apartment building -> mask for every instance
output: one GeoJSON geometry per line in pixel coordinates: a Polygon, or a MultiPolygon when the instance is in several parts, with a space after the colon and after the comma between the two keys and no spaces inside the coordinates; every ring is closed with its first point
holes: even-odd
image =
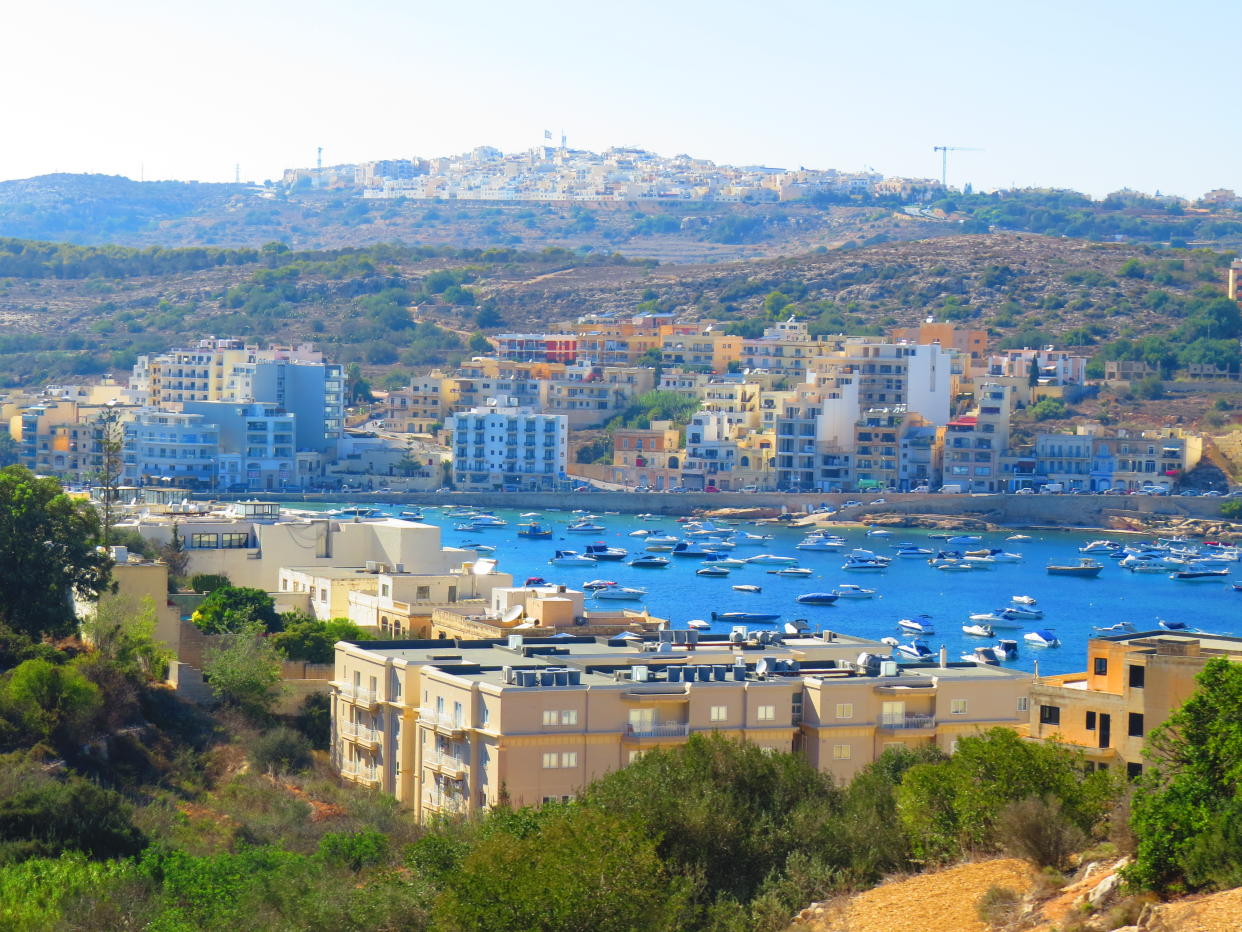
{"type": "Polygon", "coordinates": [[[576,361],[578,354],[578,336],[570,333],[505,333],[496,336],[497,354],[500,358],[515,361],[532,361],[553,362],[571,364],[576,361]]]}
{"type": "Polygon", "coordinates": [[[808,325],[791,316],[788,320],[779,322],[765,329],[761,337],[743,339],[741,349],[741,364],[744,369],[764,370],[779,375],[801,378],[806,372],[811,361],[823,356],[836,347],[835,343],[816,340],[809,332],[808,325]]]}
{"type": "Polygon", "coordinates": [[[950,752],[957,738],[992,726],[1024,724],[1029,675],[1003,668],[950,663],[903,665],[878,659],[879,643],[837,634],[782,638],[739,631],[726,638],[699,638],[696,631],[662,631],[658,637],[576,637],[338,643],[332,701],[334,762],[346,779],[389,792],[424,820],[440,813],[477,813],[505,799],[518,806],[572,798],[591,780],[633,761],[648,749],[680,744],[696,733],[718,733],[776,750],[804,752],[820,768],[846,780],[890,746],[937,745],[950,752]]]}
{"type": "Polygon", "coordinates": [[[989,342],[987,330],[963,328],[947,322],[936,322],[930,319],[916,327],[896,328],[890,331],[890,338],[897,343],[912,343],[922,345],[936,345],[954,352],[958,359],[963,360],[960,374],[969,377],[984,370],[987,363],[986,358],[989,342]]]}
{"type": "Polygon", "coordinates": [[[200,414],[145,408],[124,424],[123,477],[130,484],[174,484],[181,488],[216,488],[220,440],[219,428],[200,414]]]}
{"type": "Polygon", "coordinates": [[[297,417],[274,404],[215,402],[186,402],[181,406],[185,413],[199,416],[203,423],[214,425],[220,450],[217,456],[217,487],[235,491],[280,491],[286,486],[307,481],[309,477],[298,475],[296,454],[297,417]]]}
{"type": "Polygon", "coordinates": [[[953,378],[954,354],[938,345],[890,343],[864,337],[839,338],[835,350],[815,360],[808,368],[821,379],[837,383],[855,382],[858,386],[858,399],[860,406],[868,408],[899,405],[937,425],[944,425],[949,419],[953,378]]]}
{"type": "Polygon", "coordinates": [[[567,462],[568,418],[564,415],[539,413],[527,408],[496,404],[493,399],[492,405],[476,408],[467,413],[453,415],[446,421],[446,429],[452,433],[453,466],[454,483],[460,488],[483,489],[552,489],[565,474],[567,462]]]}
{"type": "Polygon", "coordinates": [[[664,336],[661,347],[661,360],[664,366],[685,366],[700,367],[716,373],[727,371],[731,364],[741,364],[743,338],[708,328],[702,332],[691,334],[676,334],[664,336]]]}
{"type": "Polygon", "coordinates": [[[434,433],[443,423],[459,400],[456,381],[447,377],[440,370],[434,370],[427,375],[413,378],[407,388],[388,392],[380,415],[387,430],[402,433],[434,433]]]}
{"type": "Polygon", "coordinates": [[[689,490],[714,488],[724,491],[735,491],[753,487],[770,487],[774,480],[774,471],[769,461],[773,458],[775,438],[769,434],[760,436],[747,431],[747,414],[716,411],[701,411],[693,416],[686,428],[685,457],[682,464],[682,481],[689,490]]]}
{"type": "Polygon", "coordinates": [[[564,416],[570,428],[575,429],[597,426],[628,407],[634,398],[651,390],[655,382],[655,369],[603,366],[581,362],[565,366],[562,376],[539,383],[540,410],[548,414],[564,416]]]}
{"type": "Polygon", "coordinates": [[[851,487],[853,447],[856,421],[859,415],[859,385],[855,380],[847,379],[840,382],[828,380],[798,386],[786,398],[776,426],[776,480],[779,490],[840,491],[851,487]]]}
{"type": "Polygon", "coordinates": [[[1029,737],[1041,740],[1052,740],[1078,748],[1097,768],[1124,767],[1128,776],[1142,774],[1146,737],[1195,691],[1198,671],[1212,658],[1225,657],[1234,662],[1242,662],[1242,638],[1201,633],[1185,633],[1157,630],[1095,638],[1088,641],[1085,672],[1034,678],[1030,688],[1029,737]]]}
{"type": "Polygon", "coordinates": [[[943,433],[943,480],[946,485],[959,485],[963,492],[996,492],[1006,490],[1010,477],[1002,469],[1009,446],[1010,423],[1013,407],[1013,386],[988,382],[981,384],[976,395],[978,402],[973,412],[950,420],[943,433]]]}
{"type": "Polygon", "coordinates": [[[981,377],[990,382],[1008,384],[1013,388],[1015,403],[1032,404],[1044,398],[1061,398],[1072,387],[1085,385],[1088,357],[1057,350],[1050,346],[1045,348],[1007,350],[991,354],[987,357],[985,374],[981,377]]]}
{"type": "Polygon", "coordinates": [[[613,481],[624,486],[643,487],[660,490],[681,484],[682,453],[680,428],[668,421],[654,421],[649,429],[619,428],[613,432],[613,481]]]}
{"type": "Polygon", "coordinates": [[[234,370],[239,366],[254,360],[255,348],[246,346],[242,340],[207,338],[189,347],[171,349],[163,353],[139,355],[134,366],[130,382],[130,391],[138,403],[155,407],[163,407],[175,402],[224,400],[232,397],[234,370]]]}

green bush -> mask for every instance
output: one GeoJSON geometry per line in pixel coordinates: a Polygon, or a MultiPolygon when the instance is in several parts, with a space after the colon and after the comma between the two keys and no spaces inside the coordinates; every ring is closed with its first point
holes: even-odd
{"type": "Polygon", "coordinates": [[[228,576],[221,574],[195,574],[191,579],[191,588],[198,593],[210,593],[227,586],[231,585],[228,576]]]}
{"type": "Polygon", "coordinates": [[[202,631],[209,634],[231,633],[240,630],[249,620],[259,622],[267,632],[281,631],[282,620],[275,610],[273,599],[262,590],[254,588],[226,585],[212,591],[193,614],[192,621],[202,631]]]}
{"type": "Polygon", "coordinates": [[[1222,503],[1220,507],[1220,513],[1222,517],[1229,519],[1234,519],[1242,517],[1242,500],[1233,499],[1222,503]]]}
{"type": "Polygon", "coordinates": [[[344,866],[353,871],[360,871],[363,867],[374,866],[387,862],[389,855],[389,843],[386,835],[370,829],[349,833],[328,833],[319,841],[319,855],[326,863],[344,866]]]}
{"type": "Polygon", "coordinates": [[[1082,829],[1063,814],[1061,801],[1055,797],[1032,797],[1009,803],[1001,812],[995,829],[1003,849],[1013,855],[1030,861],[1037,867],[1051,867],[1062,870],[1067,866],[1070,855],[1081,849],[1088,838],[1082,829]]]}
{"type": "Polygon", "coordinates": [[[8,863],[34,857],[56,857],[65,852],[79,852],[95,860],[129,856],[139,852],[148,844],[143,834],[132,822],[132,809],[118,793],[99,787],[80,777],[72,777],[63,782],[51,782],[18,792],[0,801],[0,861],[8,863]]]}
{"type": "Polygon", "coordinates": [[[312,748],[320,750],[328,750],[330,744],[331,726],[330,698],[325,693],[312,693],[305,697],[299,707],[294,722],[295,726],[308,740],[312,748]]]}
{"type": "Polygon", "coordinates": [[[976,907],[979,918],[990,927],[1002,927],[1008,925],[1016,917],[1021,904],[1021,898],[1017,892],[1009,888],[992,886],[983,895],[979,900],[976,907]]]}
{"type": "Polygon", "coordinates": [[[334,663],[335,656],[334,644],[339,641],[361,641],[374,640],[374,636],[346,619],[342,618],[321,621],[299,613],[289,613],[282,617],[283,630],[272,637],[272,644],[290,660],[322,664],[334,663]]]}
{"type": "Polygon", "coordinates": [[[305,736],[296,730],[280,725],[260,736],[253,744],[249,753],[249,759],[253,767],[262,772],[280,775],[298,772],[307,769],[311,763],[310,744],[305,736]]]}

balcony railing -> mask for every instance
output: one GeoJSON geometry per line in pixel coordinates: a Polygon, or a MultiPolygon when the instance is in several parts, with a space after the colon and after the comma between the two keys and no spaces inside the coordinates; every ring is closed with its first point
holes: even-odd
{"type": "Polygon", "coordinates": [[[465,730],[468,726],[463,718],[456,718],[446,713],[438,712],[433,709],[419,708],[419,720],[431,726],[456,731],[465,730]]]}
{"type": "Polygon", "coordinates": [[[383,735],[381,731],[364,725],[350,722],[343,722],[340,727],[342,734],[348,738],[366,743],[377,744],[381,743],[383,735]]]}
{"type": "Polygon", "coordinates": [[[454,812],[462,810],[465,805],[464,797],[456,794],[443,793],[432,791],[425,791],[423,795],[423,802],[425,806],[443,811],[454,812]]]}
{"type": "Polygon", "coordinates": [[[339,692],[342,697],[354,702],[362,704],[373,704],[379,700],[375,690],[347,685],[339,685],[339,692]]]}
{"type": "Polygon", "coordinates": [[[425,753],[423,760],[423,765],[449,772],[465,772],[468,768],[468,763],[450,754],[434,751],[425,753]]]}
{"type": "Polygon", "coordinates": [[[687,737],[689,733],[689,723],[662,723],[660,724],[640,725],[626,724],[625,735],[632,737],[687,737]]]}
{"type": "Polygon", "coordinates": [[[881,715],[879,722],[880,727],[892,729],[915,729],[934,728],[936,723],[935,716],[930,714],[907,713],[900,715],[881,715]]]}

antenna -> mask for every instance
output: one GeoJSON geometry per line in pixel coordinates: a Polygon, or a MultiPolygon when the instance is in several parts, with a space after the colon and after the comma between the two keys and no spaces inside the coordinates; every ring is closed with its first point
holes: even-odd
{"type": "Polygon", "coordinates": [[[934,146],[933,151],[942,153],[942,187],[947,187],[947,159],[949,151],[969,151],[976,152],[985,150],[970,147],[952,146],[934,146]]]}

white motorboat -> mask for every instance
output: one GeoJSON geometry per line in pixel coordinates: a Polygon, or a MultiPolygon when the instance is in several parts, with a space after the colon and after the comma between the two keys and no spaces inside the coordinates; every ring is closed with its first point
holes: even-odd
{"type": "Polygon", "coordinates": [[[979,535],[958,535],[947,538],[947,543],[951,545],[958,546],[973,545],[982,543],[982,537],[979,535]]]}
{"type": "Polygon", "coordinates": [[[1167,574],[1171,565],[1163,559],[1153,560],[1136,558],[1132,556],[1122,560],[1119,565],[1133,573],[1154,575],[1159,574],[1167,574]]]}
{"type": "Polygon", "coordinates": [[[1120,548],[1120,544],[1111,540],[1096,540],[1090,542],[1082,547],[1078,548],[1080,553],[1086,554],[1103,553],[1109,553],[1120,548]]]}
{"type": "Polygon", "coordinates": [[[881,642],[888,646],[895,648],[899,646],[900,643],[898,639],[890,636],[881,637],[881,642]]]}
{"type": "Polygon", "coordinates": [[[687,622],[687,627],[691,629],[702,630],[708,630],[712,627],[710,622],[702,619],[692,619],[687,622]]]}
{"type": "Polygon", "coordinates": [[[735,543],[739,546],[761,546],[771,542],[773,535],[761,535],[744,532],[735,536],[735,543]]]}
{"type": "Polygon", "coordinates": [[[1095,632],[1099,635],[1109,636],[1136,633],[1136,628],[1132,623],[1126,622],[1119,622],[1109,626],[1093,626],[1095,632]]]}
{"type": "Polygon", "coordinates": [[[594,593],[594,598],[608,600],[637,601],[642,600],[646,594],[646,589],[616,586],[597,590],[594,593]]]}
{"type": "Polygon", "coordinates": [[[719,578],[728,577],[731,571],[729,568],[719,566],[718,564],[713,563],[696,570],[696,576],[719,578]]]}
{"type": "Polygon", "coordinates": [[[1011,535],[1005,539],[1008,542],[1023,542],[1032,540],[1031,536],[1019,533],[1017,534],[1011,535]]]}
{"type": "Polygon", "coordinates": [[[934,558],[928,561],[931,567],[938,570],[948,572],[968,572],[973,570],[974,566],[963,559],[947,558],[934,558]]]}
{"type": "Polygon", "coordinates": [[[842,565],[841,569],[845,571],[858,572],[880,572],[886,570],[889,565],[887,562],[872,558],[857,558],[851,557],[842,565]]]}
{"type": "Polygon", "coordinates": [[[597,579],[584,582],[581,587],[584,591],[594,591],[614,587],[618,584],[614,581],[601,579],[597,579]]]}
{"type": "Polygon", "coordinates": [[[978,637],[991,638],[995,637],[995,632],[991,625],[986,623],[974,623],[962,626],[962,632],[967,635],[978,637]]]}
{"type": "Polygon", "coordinates": [[[1003,658],[1000,652],[994,647],[990,645],[982,645],[974,648],[972,652],[960,654],[960,658],[964,662],[991,665],[999,665],[1003,658]]]}
{"type": "Polygon", "coordinates": [[[999,548],[984,548],[979,550],[969,551],[965,551],[964,558],[988,558],[995,563],[1022,563],[1023,557],[1019,554],[1005,551],[999,548]]]}
{"type": "Polygon", "coordinates": [[[833,589],[839,599],[870,599],[875,595],[876,590],[863,587],[851,584],[840,584],[833,589]]]}
{"type": "Polygon", "coordinates": [[[589,521],[583,520],[570,525],[565,529],[567,533],[596,534],[600,534],[606,531],[606,527],[589,521]]]}
{"type": "Polygon", "coordinates": [[[478,514],[471,521],[472,526],[476,528],[499,528],[507,526],[507,522],[493,515],[487,514],[478,514]]]}
{"type": "Polygon", "coordinates": [[[927,548],[923,548],[912,544],[902,544],[897,546],[894,554],[897,558],[910,559],[927,559],[934,556],[935,552],[927,548]]]}
{"type": "Polygon", "coordinates": [[[762,592],[762,588],[760,586],[751,584],[740,584],[730,587],[735,591],[757,594],[762,592]]]}
{"type": "Polygon", "coordinates": [[[892,532],[884,528],[872,527],[866,532],[866,536],[873,537],[884,537],[891,536],[892,532]]]}
{"type": "Polygon", "coordinates": [[[599,561],[619,561],[628,556],[628,551],[623,548],[612,547],[603,542],[588,544],[585,551],[587,556],[599,561]]]}
{"type": "Polygon", "coordinates": [[[1013,639],[1002,639],[997,640],[993,647],[1001,656],[1002,660],[1014,660],[1018,658],[1018,642],[1013,639]]]}
{"type": "Polygon", "coordinates": [[[595,565],[596,561],[592,558],[572,550],[556,550],[553,558],[548,561],[550,565],[565,566],[595,565]]]}
{"type": "Polygon", "coordinates": [[[798,559],[794,557],[781,556],[772,554],[762,554],[748,558],[746,562],[759,565],[796,566],[798,563],[798,559]]]}
{"type": "Polygon", "coordinates": [[[916,639],[908,644],[898,644],[896,650],[900,653],[912,659],[922,661],[932,659],[934,655],[931,649],[924,643],[916,639]]]}
{"type": "Polygon", "coordinates": [[[1026,595],[1016,595],[1011,598],[1011,602],[1021,605],[1032,606],[1037,604],[1036,598],[1026,595]]]}
{"type": "Polygon", "coordinates": [[[770,574],[786,577],[808,577],[814,572],[810,568],[792,567],[785,567],[777,570],[769,571],[770,574]]]}
{"type": "Polygon", "coordinates": [[[668,553],[672,551],[675,545],[670,543],[654,543],[649,540],[644,547],[645,551],[649,553],[668,553]]]}
{"type": "Polygon", "coordinates": [[[897,626],[903,630],[911,633],[929,635],[935,633],[933,625],[930,620],[930,616],[925,615],[921,615],[914,618],[901,619],[897,622],[897,626]]]}
{"type": "Polygon", "coordinates": [[[672,547],[671,556],[682,558],[702,558],[708,556],[708,551],[700,544],[696,542],[686,541],[681,541],[672,547]]]}
{"type": "Polygon", "coordinates": [[[742,568],[748,565],[745,560],[730,557],[727,557],[713,561],[711,565],[732,569],[742,568]]]}
{"type": "Polygon", "coordinates": [[[680,542],[679,538],[671,536],[648,536],[646,540],[647,549],[651,549],[652,545],[668,545],[670,548],[680,542]]]}
{"type": "Polygon", "coordinates": [[[535,512],[530,512],[526,513],[523,513],[519,516],[526,519],[529,519],[541,517],[541,513],[535,512]]]}
{"type": "Polygon", "coordinates": [[[703,542],[703,548],[710,552],[725,552],[734,550],[737,546],[731,539],[716,539],[712,538],[703,542]]]}
{"type": "Polygon", "coordinates": [[[1012,605],[998,610],[998,613],[1007,619],[1014,620],[1041,620],[1044,616],[1044,612],[1037,608],[1032,608],[1028,606],[1012,605]]]}
{"type": "Polygon", "coordinates": [[[1028,632],[1024,635],[1024,640],[1032,646],[1051,648],[1060,646],[1060,641],[1051,629],[1038,629],[1034,631],[1028,632]]]}
{"type": "Polygon", "coordinates": [[[630,532],[628,536],[633,537],[649,537],[653,532],[646,529],[641,529],[630,532]]]}
{"type": "Polygon", "coordinates": [[[1001,609],[988,613],[977,613],[969,615],[969,622],[976,624],[986,624],[995,629],[1018,629],[1023,626],[1015,619],[1006,616],[1001,609]]]}
{"type": "Polygon", "coordinates": [[[996,567],[997,561],[990,556],[970,556],[968,555],[963,557],[962,562],[969,564],[972,569],[992,570],[996,567]]]}
{"type": "Polygon", "coordinates": [[[831,538],[816,536],[809,536],[796,545],[796,549],[805,551],[824,552],[837,552],[847,543],[839,538],[831,538]]]}
{"type": "Polygon", "coordinates": [[[1205,567],[1201,566],[1192,566],[1180,571],[1169,574],[1169,578],[1176,581],[1201,583],[1222,582],[1228,580],[1230,574],[1228,569],[1222,568],[1218,569],[1205,567]]]}

